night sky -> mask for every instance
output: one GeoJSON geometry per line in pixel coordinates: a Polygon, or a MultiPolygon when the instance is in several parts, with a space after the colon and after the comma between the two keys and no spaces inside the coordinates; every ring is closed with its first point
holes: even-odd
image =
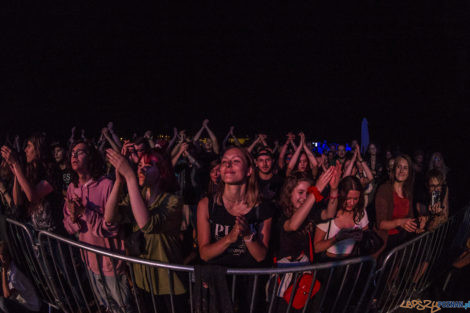
{"type": "Polygon", "coordinates": [[[291,130],[297,132],[303,129],[310,139],[326,139],[338,142],[360,137],[360,124],[363,117],[368,118],[372,142],[399,144],[405,151],[415,147],[443,151],[453,169],[468,171],[469,108],[470,58],[470,5],[468,1],[388,1],[331,2],[327,5],[309,2],[282,4],[276,2],[235,6],[214,2],[209,3],[161,4],[157,8],[129,2],[125,5],[113,3],[86,5],[82,2],[54,4],[35,2],[26,7],[16,5],[0,10],[6,25],[2,34],[1,65],[3,81],[0,87],[0,98],[3,109],[1,131],[26,135],[35,130],[44,130],[62,139],[68,136],[71,126],[76,125],[94,136],[108,120],[114,120],[118,133],[128,135],[149,129],[170,134],[173,125],[195,133],[204,117],[210,118],[210,125],[222,139],[231,124],[239,136],[261,132],[280,136],[291,130]]]}

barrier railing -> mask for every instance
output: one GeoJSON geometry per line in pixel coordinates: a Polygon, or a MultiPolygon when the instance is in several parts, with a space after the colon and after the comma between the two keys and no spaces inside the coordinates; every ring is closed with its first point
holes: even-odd
{"type": "MultiPolygon", "coordinates": [[[[45,266],[54,288],[61,299],[60,304],[61,309],[66,312],[93,312],[102,309],[96,304],[101,303],[112,307],[111,302],[120,303],[122,312],[130,312],[134,307],[136,312],[158,312],[159,294],[156,290],[153,282],[164,275],[168,277],[169,287],[167,294],[168,310],[172,312],[180,312],[183,302],[190,312],[195,312],[194,293],[195,267],[169,264],[125,256],[68,239],[49,232],[39,232],[39,241],[45,266]],[[132,288],[129,292],[119,284],[118,298],[134,298],[121,301],[114,299],[109,295],[105,295],[108,299],[103,302],[98,299],[99,295],[93,292],[93,277],[83,277],[82,273],[87,271],[86,266],[77,260],[78,255],[90,258],[89,252],[95,255],[98,261],[105,262],[104,258],[111,260],[113,270],[112,276],[118,277],[124,275],[132,288]],[[61,274],[58,264],[73,264],[73,273],[61,274]],[[177,296],[176,279],[184,283],[186,291],[185,296],[177,296]],[[126,264],[127,272],[123,274],[118,271],[119,262],[126,264]],[[56,254],[46,254],[46,250],[57,250],[56,254]],[[142,279],[136,279],[136,271],[143,275],[142,279]],[[152,269],[157,269],[157,276],[152,269]],[[68,253],[63,252],[68,248],[68,253]]],[[[279,305],[285,306],[285,312],[290,312],[295,304],[294,296],[301,280],[302,275],[308,273],[312,275],[311,284],[303,291],[307,300],[302,310],[341,312],[363,312],[370,299],[366,297],[366,292],[372,280],[375,269],[375,260],[369,257],[292,268],[244,269],[228,269],[226,273],[230,298],[233,304],[242,312],[279,312],[279,305]],[[294,283],[289,303],[276,295],[281,287],[278,281],[282,281],[289,276],[294,283]],[[313,294],[315,280],[321,281],[320,291],[310,300],[309,295],[313,294]],[[271,287],[266,289],[267,284],[271,287]]],[[[106,281],[105,273],[98,273],[99,280],[106,281]]]]}
{"type": "MultiPolygon", "coordinates": [[[[421,235],[408,242],[397,247],[388,253],[381,268],[376,271],[375,259],[367,257],[289,268],[239,269],[226,269],[226,277],[229,299],[238,312],[291,312],[297,309],[304,312],[367,312],[374,298],[380,312],[394,312],[403,301],[413,299],[428,287],[442,259],[443,250],[450,246],[450,240],[458,233],[462,233],[462,227],[457,228],[457,224],[469,225],[470,209],[466,209],[465,215],[454,216],[435,230],[421,235]],[[291,279],[291,296],[282,298],[283,282],[291,279]],[[297,290],[303,295],[303,306],[298,306],[297,290]],[[311,275],[307,287],[303,278],[306,273],[311,275]],[[321,285],[318,291],[317,279],[321,285]]],[[[169,264],[127,256],[63,237],[53,233],[41,231],[36,238],[27,226],[7,218],[7,227],[13,256],[32,278],[43,300],[65,312],[102,312],[105,306],[116,312],[157,312],[163,307],[170,312],[198,312],[201,308],[197,301],[201,291],[196,280],[199,267],[169,264]],[[94,273],[89,265],[92,257],[100,271],[94,273]],[[103,271],[104,264],[109,266],[103,271]]]]}
{"type": "Polygon", "coordinates": [[[27,272],[31,278],[42,300],[49,305],[57,308],[56,303],[57,296],[53,291],[46,276],[43,264],[40,260],[40,256],[39,247],[36,242],[35,237],[32,230],[27,226],[12,219],[8,218],[6,220],[6,232],[8,236],[10,252],[17,265],[23,270],[27,272]]]}
{"type": "MultiPolygon", "coordinates": [[[[427,232],[389,251],[385,257],[382,266],[378,269],[377,274],[376,302],[380,312],[392,312],[399,308],[403,301],[413,300],[419,297],[422,292],[432,284],[433,278],[442,272],[445,261],[443,254],[446,249],[450,249],[452,242],[456,235],[458,230],[462,231],[468,228],[468,221],[470,208],[461,211],[456,215],[451,217],[444,223],[431,232],[427,232]]],[[[466,235],[468,239],[468,229],[466,235]]]]}

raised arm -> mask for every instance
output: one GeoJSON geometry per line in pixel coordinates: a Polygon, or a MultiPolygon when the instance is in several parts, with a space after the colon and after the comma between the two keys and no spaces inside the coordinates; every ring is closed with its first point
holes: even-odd
{"type": "Polygon", "coordinates": [[[298,146],[288,164],[287,170],[286,172],[286,176],[289,176],[295,168],[296,165],[302,149],[303,149],[304,137],[301,137],[300,140],[299,146],[298,146]]]}
{"type": "MultiPolygon", "coordinates": [[[[332,175],[329,182],[330,188],[330,192],[327,207],[327,209],[322,211],[321,216],[322,220],[326,220],[335,217],[337,209],[338,203],[338,187],[341,177],[341,164],[338,160],[335,167],[329,167],[333,169],[332,175]]],[[[323,175],[319,179],[319,180],[323,175]]]]}
{"type": "Polygon", "coordinates": [[[74,141],[76,127],[74,125],[71,129],[71,135],[68,141],[69,148],[73,143],[74,141]]]}
{"type": "Polygon", "coordinates": [[[205,123],[209,122],[208,121],[206,118],[203,122],[203,123],[200,129],[193,138],[193,144],[198,144],[198,140],[199,140],[205,128],[205,123]]]}
{"type": "Polygon", "coordinates": [[[287,152],[288,147],[290,139],[289,136],[285,143],[281,148],[278,160],[278,165],[280,169],[283,169],[285,165],[285,156],[287,152]]]}
{"type": "Polygon", "coordinates": [[[168,144],[167,149],[166,147],[166,152],[169,153],[172,151],[172,148],[176,141],[178,137],[178,133],[177,128],[173,128],[173,136],[168,144]]]}
{"type": "Polygon", "coordinates": [[[153,136],[151,131],[149,130],[147,130],[144,135],[144,136],[147,140],[151,149],[155,148],[155,144],[156,146],[154,139],[153,141],[153,136]]]}
{"type": "Polygon", "coordinates": [[[172,157],[171,162],[173,167],[174,167],[181,156],[186,150],[187,152],[188,144],[185,142],[179,146],[179,149],[177,153],[172,157]]]}
{"type": "Polygon", "coordinates": [[[119,138],[115,132],[113,127],[113,123],[111,122],[110,121],[107,125],[107,127],[112,138],[115,143],[119,148],[117,151],[119,151],[121,147],[122,147],[121,142],[119,138]]]}
{"type": "Polygon", "coordinates": [[[116,169],[116,179],[113,185],[113,187],[107,201],[105,206],[104,217],[105,222],[110,223],[116,223],[119,221],[119,217],[118,206],[119,196],[123,186],[123,178],[120,173],[116,169]]]}
{"type": "Polygon", "coordinates": [[[125,178],[129,195],[130,202],[133,214],[139,228],[142,228],[146,226],[150,219],[149,213],[140,192],[137,179],[135,174],[128,162],[122,155],[118,153],[111,149],[107,149],[107,157],[110,162],[123,177],[125,178]]]}
{"type": "Polygon", "coordinates": [[[353,155],[351,160],[346,165],[345,172],[344,170],[343,178],[351,175],[352,173],[353,168],[355,164],[357,157],[357,149],[356,149],[353,155]]]}
{"type": "Polygon", "coordinates": [[[317,177],[318,173],[318,163],[315,156],[314,155],[307,145],[305,139],[303,141],[303,148],[309,161],[313,177],[317,177]]]}
{"type": "Polygon", "coordinates": [[[251,153],[255,146],[259,143],[261,139],[260,140],[260,136],[259,134],[256,138],[250,145],[247,149],[249,153],[250,152],[251,153]]]}
{"type": "Polygon", "coordinates": [[[367,163],[362,157],[360,153],[361,152],[358,152],[357,157],[358,157],[358,161],[361,165],[362,166],[368,180],[368,182],[371,182],[374,178],[373,174],[367,163]]]}
{"type": "Polygon", "coordinates": [[[106,127],[105,126],[102,130],[102,133],[105,138],[110,145],[114,151],[118,152],[122,149],[121,148],[114,140],[111,136],[108,128],[106,127]]]}
{"type": "Polygon", "coordinates": [[[222,149],[225,151],[227,147],[227,143],[229,138],[231,137],[231,133],[233,130],[233,126],[231,126],[227,134],[223,140],[222,145],[222,149]]]}
{"type": "MultiPolygon", "coordinates": [[[[17,182],[25,194],[29,202],[33,204],[39,203],[43,198],[53,191],[53,187],[45,180],[40,181],[36,186],[29,182],[24,173],[23,170],[15,156],[9,147],[3,146],[1,149],[1,155],[6,161],[9,165],[15,177],[15,182],[17,182]]],[[[18,184],[14,190],[14,196],[13,198],[15,205],[19,205],[19,195],[18,184]]]]}
{"type": "Polygon", "coordinates": [[[212,142],[214,152],[217,154],[221,153],[220,152],[220,149],[217,138],[210,128],[208,126],[208,120],[203,121],[205,122],[204,126],[207,131],[212,142]]]}

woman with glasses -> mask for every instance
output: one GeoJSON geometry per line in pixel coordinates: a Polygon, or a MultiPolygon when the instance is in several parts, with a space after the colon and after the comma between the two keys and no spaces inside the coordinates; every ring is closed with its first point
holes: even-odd
{"type": "MultiPolygon", "coordinates": [[[[72,181],[67,190],[66,202],[64,206],[64,226],[69,234],[78,235],[79,240],[97,247],[105,248],[114,252],[125,254],[123,233],[117,223],[107,222],[104,217],[109,196],[114,183],[109,179],[104,177],[104,161],[100,154],[93,145],[82,140],[71,145],[70,156],[70,166],[72,170],[72,181]]],[[[86,266],[88,275],[93,292],[101,305],[113,312],[134,312],[129,302],[130,293],[125,272],[125,264],[121,261],[113,263],[111,259],[91,252],[86,252],[81,255],[86,266]]]]}
{"type": "Polygon", "coordinates": [[[426,175],[426,186],[427,192],[425,196],[424,201],[417,204],[419,214],[422,216],[420,226],[421,231],[428,230],[433,230],[443,223],[448,219],[449,211],[449,196],[448,198],[449,191],[444,178],[444,174],[440,171],[436,169],[431,169],[426,175]]]}

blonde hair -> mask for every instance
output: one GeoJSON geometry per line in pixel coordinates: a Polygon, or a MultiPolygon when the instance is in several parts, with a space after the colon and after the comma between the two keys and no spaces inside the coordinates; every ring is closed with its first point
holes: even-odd
{"type": "MultiPolygon", "coordinates": [[[[236,147],[232,147],[225,150],[224,154],[231,150],[235,149],[239,150],[242,154],[248,171],[251,167],[252,173],[248,178],[246,185],[246,190],[243,201],[248,207],[252,207],[259,203],[260,197],[258,185],[255,173],[255,163],[253,158],[249,152],[244,148],[236,147]]],[[[215,198],[218,204],[222,204],[222,198],[225,188],[225,184],[223,180],[221,180],[217,187],[217,191],[215,195],[215,198]]]]}

